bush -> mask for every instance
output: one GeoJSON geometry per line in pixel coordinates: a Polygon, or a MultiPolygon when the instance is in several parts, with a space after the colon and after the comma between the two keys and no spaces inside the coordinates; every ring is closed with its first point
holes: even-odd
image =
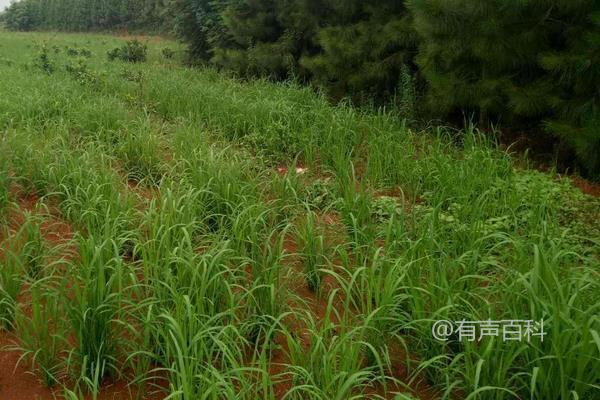
{"type": "Polygon", "coordinates": [[[102,81],[102,77],[99,73],[91,71],[88,66],[84,59],[80,58],[75,62],[70,62],[65,65],[65,70],[79,83],[83,85],[99,85],[102,81]]]}
{"type": "Polygon", "coordinates": [[[34,65],[47,74],[50,75],[54,72],[55,68],[54,64],[49,55],[48,45],[43,44],[40,49],[34,60],[34,65]]]}
{"type": "Polygon", "coordinates": [[[147,45],[142,43],[137,40],[132,40],[126,42],[123,46],[115,48],[107,53],[108,58],[111,62],[116,59],[127,62],[137,63],[140,62],[145,62],[147,57],[147,45]]]}

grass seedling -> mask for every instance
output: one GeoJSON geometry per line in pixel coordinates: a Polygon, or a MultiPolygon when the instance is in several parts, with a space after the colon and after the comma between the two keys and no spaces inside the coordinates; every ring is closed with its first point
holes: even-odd
{"type": "Polygon", "coordinates": [[[26,272],[28,277],[34,281],[42,276],[45,268],[46,257],[48,250],[41,231],[41,219],[37,216],[29,212],[25,213],[25,222],[22,226],[18,236],[23,242],[20,252],[26,272]]]}
{"type": "Polygon", "coordinates": [[[315,225],[315,216],[313,212],[307,210],[306,218],[296,230],[295,235],[300,255],[302,260],[303,268],[307,284],[310,290],[315,291],[319,291],[321,280],[321,273],[319,270],[324,267],[327,263],[326,257],[324,253],[325,241],[324,236],[315,225]]]}

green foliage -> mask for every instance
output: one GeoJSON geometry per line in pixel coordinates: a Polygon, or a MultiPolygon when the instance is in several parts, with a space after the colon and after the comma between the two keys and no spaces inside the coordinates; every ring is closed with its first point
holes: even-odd
{"type": "Polygon", "coordinates": [[[381,196],[373,199],[372,209],[372,213],[373,217],[376,221],[380,223],[384,223],[389,221],[393,218],[398,216],[401,212],[401,205],[396,198],[388,196],[381,196]]]}
{"type": "Polygon", "coordinates": [[[205,62],[209,60],[214,46],[220,42],[223,31],[222,23],[218,11],[224,2],[220,1],[204,0],[174,0],[171,4],[172,11],[174,15],[174,30],[176,34],[187,42],[189,54],[193,59],[205,62]]]}
{"type": "Polygon", "coordinates": [[[308,288],[312,291],[318,291],[320,288],[322,274],[320,269],[326,266],[326,260],[324,252],[325,242],[324,235],[320,232],[316,225],[316,217],[314,213],[307,210],[306,220],[301,222],[296,234],[296,241],[299,247],[299,251],[302,258],[304,273],[308,288]]]}
{"type": "Polygon", "coordinates": [[[19,350],[23,351],[23,357],[31,362],[31,368],[41,375],[46,386],[52,387],[59,383],[64,365],[62,357],[66,347],[65,334],[65,321],[61,301],[54,286],[55,282],[48,280],[39,280],[28,289],[31,296],[31,314],[19,309],[16,320],[16,328],[20,341],[19,350]]]}
{"type": "Polygon", "coordinates": [[[2,221],[4,212],[9,204],[10,200],[9,195],[9,191],[10,179],[8,167],[8,160],[0,157],[0,221],[2,221]]]}
{"type": "Polygon", "coordinates": [[[279,79],[288,77],[290,73],[296,69],[299,55],[297,47],[302,38],[297,37],[301,33],[292,31],[285,24],[284,16],[290,13],[293,2],[280,2],[272,0],[244,0],[239,2],[225,3],[220,12],[227,40],[222,40],[214,46],[212,62],[217,65],[237,72],[243,75],[253,75],[266,76],[279,79]]]}
{"type": "Polygon", "coordinates": [[[117,47],[107,52],[108,59],[112,61],[117,59],[122,61],[134,63],[145,62],[147,57],[147,45],[142,43],[136,39],[134,40],[128,41],[123,45],[121,47],[117,47]]]}
{"type": "MultiPolygon", "coordinates": [[[[117,372],[116,354],[121,326],[113,323],[122,311],[120,290],[123,290],[124,270],[123,262],[118,253],[118,246],[114,240],[104,240],[94,237],[86,238],[78,238],[81,259],[69,265],[70,275],[74,280],[71,290],[68,281],[64,280],[62,298],[66,315],[72,327],[76,344],[73,350],[73,365],[76,369],[72,371],[76,377],[94,383],[93,388],[97,386],[104,376],[113,375],[117,372]]],[[[106,232],[107,236],[113,232],[106,232]]]]}
{"type": "Polygon", "coordinates": [[[45,258],[47,254],[47,249],[42,234],[40,225],[41,223],[40,218],[28,212],[25,216],[25,221],[18,235],[23,241],[23,245],[20,252],[22,258],[23,266],[28,277],[33,280],[37,280],[42,277],[46,266],[46,262],[45,258]]]}
{"type": "Polygon", "coordinates": [[[16,31],[30,31],[36,29],[40,24],[38,4],[32,1],[19,1],[17,2],[12,2],[6,10],[1,14],[3,25],[8,29],[16,31]]]}
{"type": "Polygon", "coordinates": [[[335,201],[334,185],[331,179],[314,179],[304,189],[302,193],[302,198],[307,204],[311,208],[319,210],[325,210],[331,207],[335,201]]]}

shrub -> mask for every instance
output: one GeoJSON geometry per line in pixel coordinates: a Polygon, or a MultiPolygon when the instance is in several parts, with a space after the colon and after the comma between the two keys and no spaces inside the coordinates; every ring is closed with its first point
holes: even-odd
{"type": "Polygon", "coordinates": [[[147,58],[147,45],[142,43],[137,40],[132,40],[126,42],[123,46],[115,48],[107,53],[108,59],[112,61],[117,59],[122,61],[136,63],[141,62],[145,62],[147,58]]]}
{"type": "Polygon", "coordinates": [[[34,65],[40,69],[47,74],[50,75],[55,71],[55,67],[49,55],[48,45],[43,44],[40,49],[34,60],[34,65]]]}
{"type": "Polygon", "coordinates": [[[84,59],[78,59],[75,63],[71,62],[67,63],[65,66],[66,71],[71,74],[74,79],[81,84],[86,85],[97,85],[102,81],[101,74],[91,71],[86,63],[84,59]]]}

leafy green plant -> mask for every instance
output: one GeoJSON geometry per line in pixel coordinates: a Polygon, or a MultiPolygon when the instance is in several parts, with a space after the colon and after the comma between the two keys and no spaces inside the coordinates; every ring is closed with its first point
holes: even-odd
{"type": "Polygon", "coordinates": [[[372,213],[375,220],[381,223],[389,221],[392,218],[401,214],[402,210],[401,206],[397,198],[392,197],[388,196],[380,196],[372,200],[372,213]]]}
{"type": "Polygon", "coordinates": [[[336,200],[334,184],[331,179],[315,179],[308,184],[304,189],[303,194],[303,200],[309,204],[313,208],[319,210],[324,210],[332,206],[336,200]]]}

